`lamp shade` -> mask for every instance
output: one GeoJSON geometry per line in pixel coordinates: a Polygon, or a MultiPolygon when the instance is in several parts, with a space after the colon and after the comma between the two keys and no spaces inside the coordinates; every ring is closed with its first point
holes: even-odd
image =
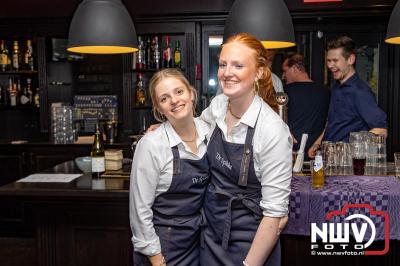
{"type": "Polygon", "coordinates": [[[67,50],[72,52],[94,54],[111,54],[130,53],[138,50],[138,46],[137,37],[133,22],[128,12],[120,0],[83,0],[75,12],[70,25],[68,44],[67,50]]]}
{"type": "Polygon", "coordinates": [[[236,0],[232,7],[226,22],[224,30],[224,41],[233,35],[243,32],[250,33],[263,43],[264,47],[268,49],[283,48],[295,46],[295,40],[292,20],[286,5],[283,0],[236,0]]]}
{"type": "Polygon", "coordinates": [[[395,6],[391,14],[389,22],[387,29],[387,32],[385,42],[392,44],[400,44],[400,1],[398,1],[395,6]]]}

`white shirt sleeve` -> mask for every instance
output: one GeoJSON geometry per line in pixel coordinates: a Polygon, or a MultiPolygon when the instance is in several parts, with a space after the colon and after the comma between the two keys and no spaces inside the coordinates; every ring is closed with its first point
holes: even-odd
{"type": "Polygon", "coordinates": [[[159,238],[154,230],[152,205],[156,196],[156,189],[159,182],[161,167],[158,160],[155,159],[151,152],[152,148],[155,144],[148,138],[144,137],[139,142],[135,150],[135,154],[133,160],[130,181],[129,211],[130,215],[130,224],[132,232],[132,241],[134,246],[134,250],[146,255],[151,256],[161,252],[161,247],[159,238]]]}
{"type": "Polygon", "coordinates": [[[260,205],[263,210],[263,215],[271,217],[282,217],[288,214],[288,209],[292,171],[292,139],[287,125],[282,120],[275,120],[273,121],[268,121],[268,126],[260,124],[261,128],[257,137],[257,142],[254,143],[255,153],[255,161],[256,171],[259,175],[262,188],[262,198],[260,205]],[[263,130],[268,130],[269,134],[262,134],[263,130]]]}
{"type": "Polygon", "coordinates": [[[271,72],[272,76],[272,79],[273,85],[275,92],[283,92],[284,90],[283,91],[283,86],[282,82],[278,76],[276,74],[272,73],[271,72]]]}

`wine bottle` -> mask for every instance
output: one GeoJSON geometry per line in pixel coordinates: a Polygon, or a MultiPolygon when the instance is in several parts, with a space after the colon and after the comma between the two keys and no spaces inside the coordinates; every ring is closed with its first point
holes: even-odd
{"type": "Polygon", "coordinates": [[[136,97],[135,106],[139,107],[141,106],[145,106],[146,102],[146,92],[144,88],[143,81],[143,75],[142,73],[138,73],[137,75],[136,82],[136,97]]]}
{"type": "Polygon", "coordinates": [[[18,41],[14,41],[13,46],[12,62],[12,66],[14,70],[20,70],[20,55],[18,41]]]}
{"type": "Polygon", "coordinates": [[[147,43],[145,51],[145,65],[146,69],[151,69],[152,61],[153,58],[152,57],[151,40],[150,36],[149,38],[148,36],[147,43]]]}
{"type": "Polygon", "coordinates": [[[172,56],[170,44],[170,38],[167,34],[167,36],[165,36],[165,43],[166,45],[164,50],[163,51],[163,67],[165,68],[169,68],[173,66],[172,56]]]}
{"type": "Polygon", "coordinates": [[[95,178],[100,178],[101,174],[105,171],[105,155],[102,135],[99,129],[99,125],[97,123],[95,132],[94,141],[91,149],[92,169],[92,176],[95,178]]]}
{"type": "Polygon", "coordinates": [[[26,48],[24,56],[24,66],[26,70],[34,71],[34,66],[33,51],[31,39],[30,41],[28,38],[26,48]]]}
{"type": "Polygon", "coordinates": [[[158,41],[158,36],[155,36],[154,39],[154,68],[156,69],[160,69],[161,67],[160,49],[160,47],[158,41]]]}
{"type": "Polygon", "coordinates": [[[145,50],[143,41],[141,36],[139,36],[138,39],[139,46],[138,49],[139,49],[137,53],[136,65],[136,69],[144,69],[145,65],[145,50]]]}
{"type": "Polygon", "coordinates": [[[176,68],[180,68],[182,67],[181,56],[181,52],[179,39],[178,41],[177,39],[175,48],[174,53],[174,67],[176,68]]]}
{"type": "Polygon", "coordinates": [[[39,108],[40,106],[40,90],[38,87],[36,90],[36,93],[34,97],[34,105],[39,108]]]}
{"type": "Polygon", "coordinates": [[[6,71],[8,67],[9,55],[6,45],[4,40],[1,40],[0,43],[0,61],[1,71],[6,71]]]}

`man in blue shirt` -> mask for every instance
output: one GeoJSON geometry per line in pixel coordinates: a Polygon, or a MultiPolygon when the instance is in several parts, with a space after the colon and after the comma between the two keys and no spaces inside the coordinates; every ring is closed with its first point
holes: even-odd
{"type": "Polygon", "coordinates": [[[286,84],[283,90],[289,95],[288,108],[288,126],[293,136],[296,141],[293,146],[294,151],[299,149],[301,137],[303,133],[308,133],[308,139],[305,146],[305,160],[308,160],[307,151],[324,130],[328,112],[330,94],[327,88],[316,83],[310,79],[306,69],[304,56],[301,53],[288,53],[288,54],[282,65],[283,76],[286,81],[286,84]]]}
{"type": "Polygon", "coordinates": [[[328,43],[327,48],[326,63],[336,82],[332,87],[330,104],[327,123],[324,131],[309,150],[308,153],[310,157],[314,157],[316,151],[321,143],[322,139],[330,141],[344,141],[348,142],[350,132],[367,131],[377,134],[387,136],[387,117],[383,110],[378,107],[374,94],[368,85],[362,81],[356,72],[354,65],[356,60],[355,44],[353,40],[346,36],[342,36],[328,43]]]}

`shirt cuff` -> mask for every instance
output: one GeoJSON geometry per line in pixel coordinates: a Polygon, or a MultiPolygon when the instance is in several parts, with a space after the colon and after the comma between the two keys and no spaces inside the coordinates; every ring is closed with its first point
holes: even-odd
{"type": "Polygon", "coordinates": [[[263,211],[263,216],[271,217],[275,217],[275,218],[279,217],[283,217],[288,215],[288,201],[286,201],[281,204],[277,204],[265,203],[261,202],[260,205],[263,211]]]}
{"type": "Polygon", "coordinates": [[[152,241],[146,242],[145,241],[141,241],[133,236],[132,238],[132,242],[134,247],[134,251],[137,252],[141,253],[147,256],[153,256],[157,254],[161,253],[161,246],[160,241],[158,237],[152,241]]]}

